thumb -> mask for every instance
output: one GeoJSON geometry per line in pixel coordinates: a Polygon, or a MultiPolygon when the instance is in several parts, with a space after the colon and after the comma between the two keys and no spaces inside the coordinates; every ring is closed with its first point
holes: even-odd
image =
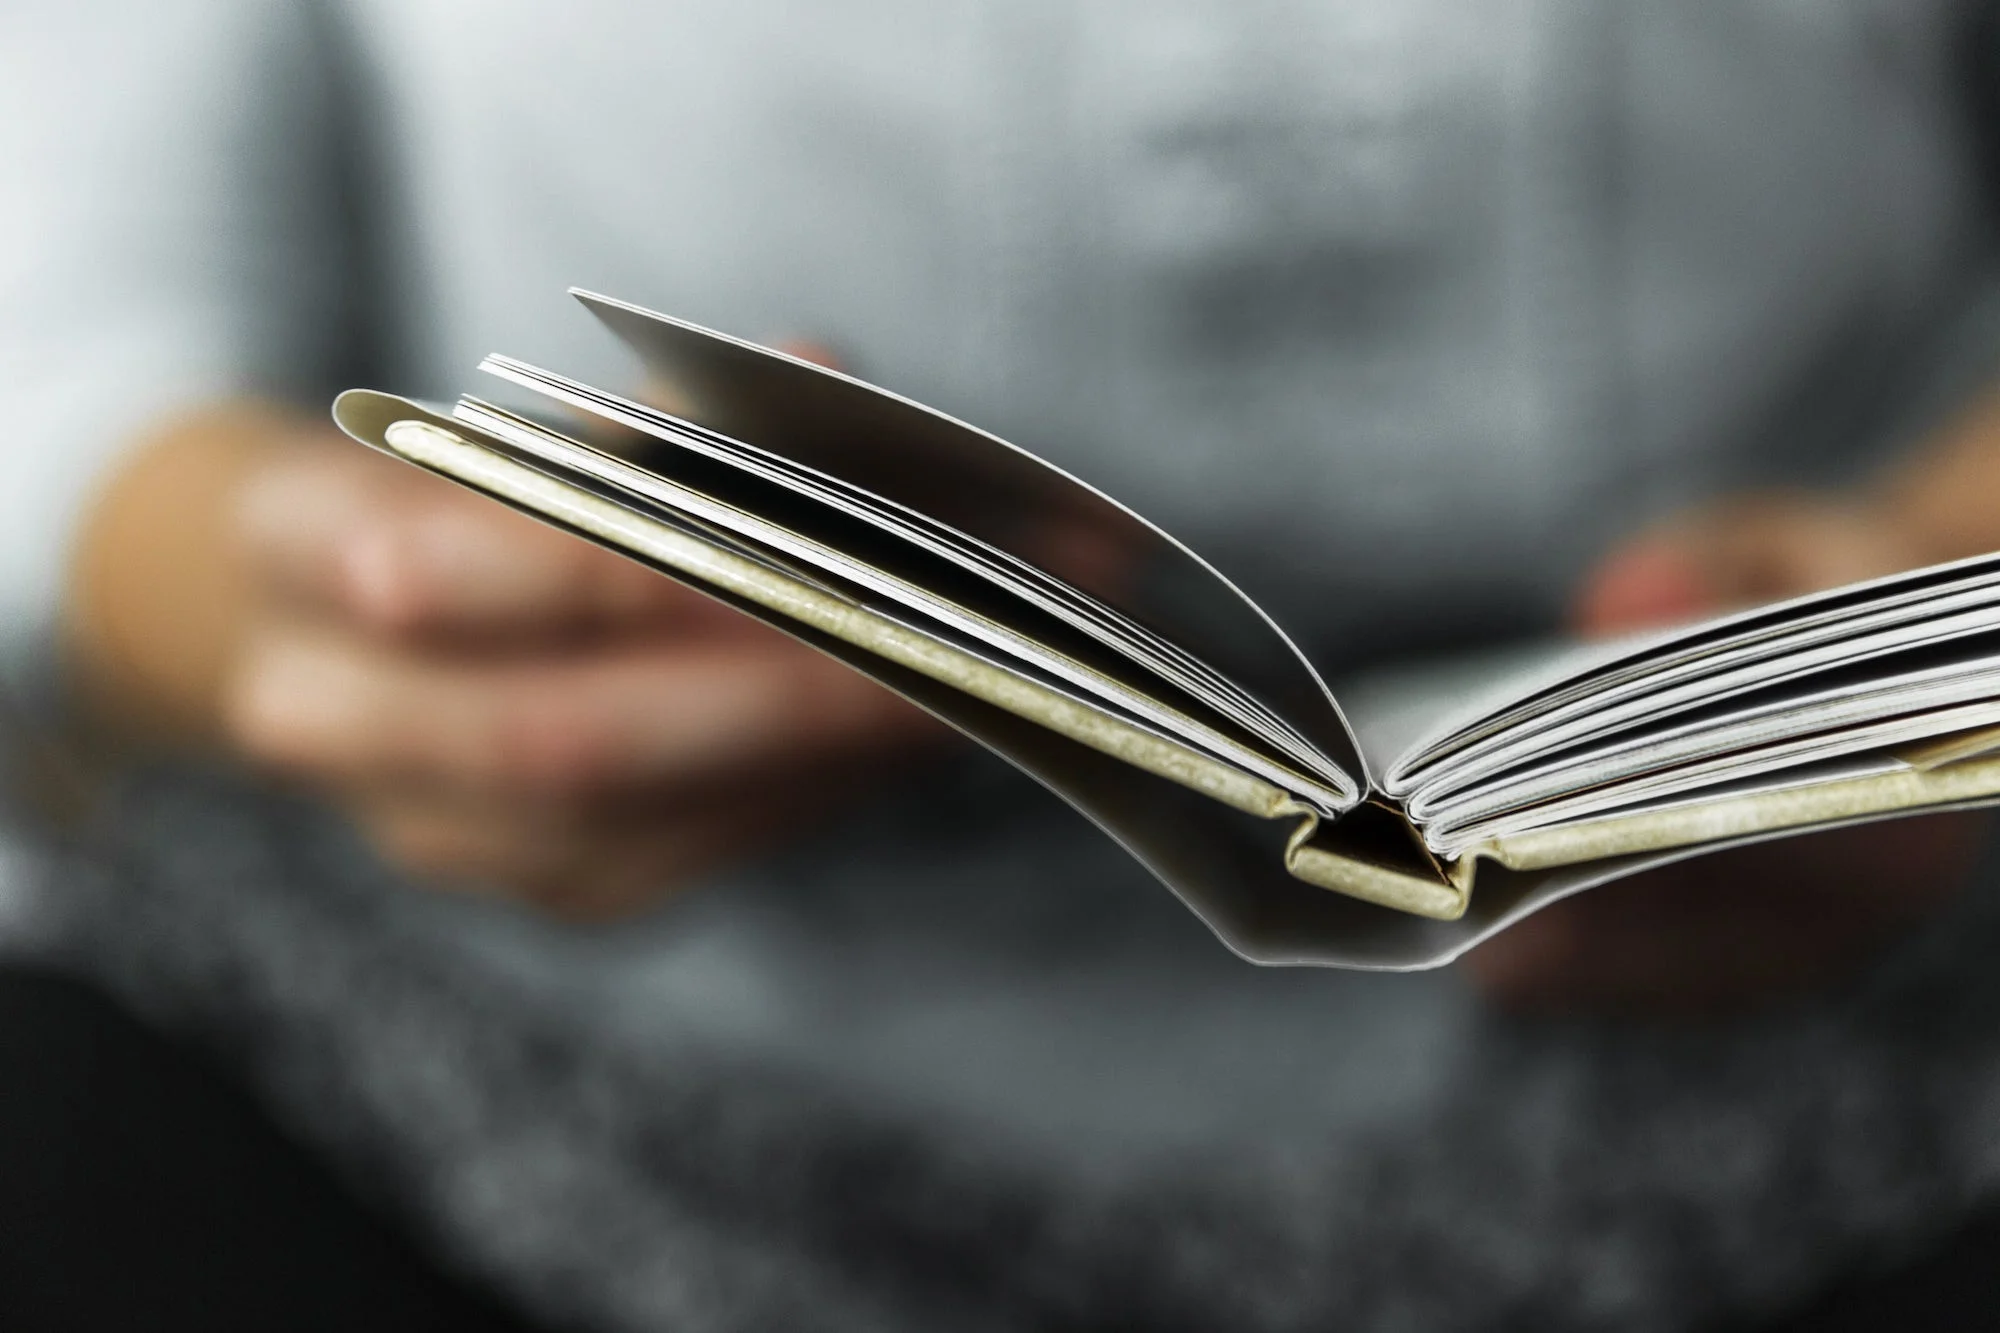
{"type": "Polygon", "coordinates": [[[1572,619],[1576,630],[1589,637],[1607,637],[1688,622],[1714,612],[1721,600],[1702,559],[1697,541],[1684,529],[1673,528],[1644,533],[1612,551],[1586,579],[1576,599],[1572,619]]]}
{"type": "Polygon", "coordinates": [[[1576,604],[1575,624],[1582,633],[1603,635],[1661,627],[1736,608],[1777,601],[1892,573],[1920,562],[1918,545],[1882,509],[1839,497],[1770,492],[1713,505],[1643,534],[1609,554],[1585,581],[1576,604]]]}

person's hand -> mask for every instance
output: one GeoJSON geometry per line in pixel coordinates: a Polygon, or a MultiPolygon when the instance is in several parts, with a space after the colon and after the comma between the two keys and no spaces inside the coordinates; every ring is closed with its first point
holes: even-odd
{"type": "Polygon", "coordinates": [[[865,776],[942,733],[925,715],[837,662],[644,568],[317,428],[239,408],[186,424],[135,460],[99,504],[77,567],[72,639],[82,671],[107,709],[183,736],[203,736],[333,796],[387,855],[426,880],[500,888],[565,913],[598,916],[635,909],[722,861],[778,840],[863,784],[865,776]]]}
{"type": "MultiPolygon", "coordinates": [[[[1728,1008],[1808,987],[1856,963],[1960,888],[1979,849],[1983,823],[1978,816],[1935,815],[1788,839],[1707,856],[1579,895],[1533,916],[1467,955],[1465,966],[1486,993],[1509,1006],[1549,1010],[1589,1008],[1684,1012],[1728,1008]]],[[[1675,519],[1613,551],[1580,590],[1576,628],[1596,636],[1658,627],[1966,554],[1984,539],[2000,546],[2000,519],[1989,536],[1975,528],[1960,533],[1959,549],[1939,545],[1937,527],[1908,502],[1910,479],[1881,493],[1848,498],[1785,493],[1731,500],[1675,519]]],[[[1912,475],[1928,488],[1942,483],[1920,472],[1912,475]]]]}
{"type": "Polygon", "coordinates": [[[1573,628],[1588,637],[1606,637],[1696,620],[1732,609],[1777,601],[1926,564],[1927,543],[1893,510],[1865,499],[1776,491],[1735,498],[1676,517],[1612,550],[1585,582],[1574,605],[1573,628]]]}

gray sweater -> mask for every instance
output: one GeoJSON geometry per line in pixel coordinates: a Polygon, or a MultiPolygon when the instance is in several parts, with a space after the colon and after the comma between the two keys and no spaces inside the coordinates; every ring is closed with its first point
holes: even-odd
{"type": "MultiPolygon", "coordinates": [[[[615,380],[622,369],[558,294],[579,282],[758,338],[806,334],[838,345],[865,374],[1036,447],[1164,522],[1245,584],[1337,670],[1369,655],[1543,625],[1589,557],[1640,517],[1731,484],[1852,472],[1992,367],[1983,200],[1948,36],[1959,9],[1933,0],[1522,0],[1219,0],[491,5],[94,2],[14,5],[0,21],[0,130],[20,167],[0,223],[0,362],[15,411],[0,560],[16,625],[46,613],[68,510],[136,422],[180,402],[251,388],[318,396],[367,365],[387,387],[449,393],[489,349],[615,380]]],[[[227,775],[160,770],[121,783],[98,821],[60,840],[17,820],[6,935],[93,973],[228,1050],[284,1114],[465,1262],[546,1311],[617,1329],[1037,1327],[1675,1327],[1766,1306],[1923,1237],[2000,1183],[1999,896],[1982,887],[1854,985],[1746,1023],[1684,1032],[1612,1024],[1508,1025],[1481,1011],[1454,978],[1258,971],[1235,961],[1112,847],[995,763],[970,758],[914,781],[809,846],[780,848],[622,928],[586,931],[398,882],[327,813],[227,775]]]]}

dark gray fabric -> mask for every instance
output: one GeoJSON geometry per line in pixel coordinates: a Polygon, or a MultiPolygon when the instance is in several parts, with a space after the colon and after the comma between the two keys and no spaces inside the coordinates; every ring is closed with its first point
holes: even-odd
{"type": "Polygon", "coordinates": [[[844,869],[807,874],[807,852],[669,907],[633,931],[567,933],[506,912],[410,895],[321,813],[209,774],[158,772],[125,787],[90,846],[17,861],[8,877],[50,951],[235,1054],[285,1115],[532,1307],[610,1328],[1671,1328],[1772,1305],[1922,1240],[2000,1186],[2000,976],[1983,963],[2000,947],[2000,898],[1992,878],[1851,989],[1744,1024],[1680,1031],[1619,1024],[1514,1024],[1474,1011],[1450,979],[1260,971],[1237,963],[1062,810],[977,763],[837,837],[844,869]],[[906,866],[913,846],[934,872],[874,879],[865,867],[890,848],[906,866]]]}
{"type": "Polygon", "coordinates": [[[215,1061],[137,1020],[89,983],[0,957],[0,1327],[31,1333],[198,1329],[212,1333],[557,1333],[527,1322],[488,1293],[443,1271],[421,1246],[354,1200],[318,1158],[282,1133],[215,1061]]]}

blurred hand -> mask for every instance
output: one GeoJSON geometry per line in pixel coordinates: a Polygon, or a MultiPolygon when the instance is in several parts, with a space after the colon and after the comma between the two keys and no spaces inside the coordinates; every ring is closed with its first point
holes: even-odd
{"type": "Polygon", "coordinates": [[[636,909],[723,861],[780,839],[857,788],[857,781],[943,732],[922,713],[838,663],[644,568],[317,428],[238,408],[185,425],[135,461],[100,504],[78,565],[73,639],[84,671],[109,709],[218,741],[255,763],[305,781],[339,801],[387,856],[432,881],[495,887],[565,913],[597,917],[636,909]]]}
{"type": "MultiPolygon", "coordinates": [[[[1591,1008],[1679,1012],[1723,1010],[1810,986],[1856,964],[1960,888],[1979,849],[1984,824],[1979,816],[1941,814],[1790,839],[1704,857],[1586,893],[1537,914],[1466,956],[1467,970],[1491,997],[1510,1006],[1546,1010],[1591,1008]]],[[[1993,519],[1961,527],[1947,544],[1912,494],[1955,492],[1939,469],[1964,469],[1963,455],[1945,452],[1927,458],[1878,495],[1850,498],[1781,493],[1735,499],[1672,520],[1613,551],[1586,581],[1577,600],[1576,626],[1586,634],[1608,635],[1664,626],[2000,546],[2000,472],[1966,479],[1989,488],[1993,519]]],[[[1968,457],[1983,467],[2000,430],[1992,428],[1968,457]]]]}
{"type": "Polygon", "coordinates": [[[1602,637],[1671,625],[1891,573],[1926,563],[1926,544],[1887,508],[1843,498],[1780,492],[1735,498],[1677,517],[1613,550],[1584,583],[1574,608],[1574,628],[1587,636],[1602,637]]]}

